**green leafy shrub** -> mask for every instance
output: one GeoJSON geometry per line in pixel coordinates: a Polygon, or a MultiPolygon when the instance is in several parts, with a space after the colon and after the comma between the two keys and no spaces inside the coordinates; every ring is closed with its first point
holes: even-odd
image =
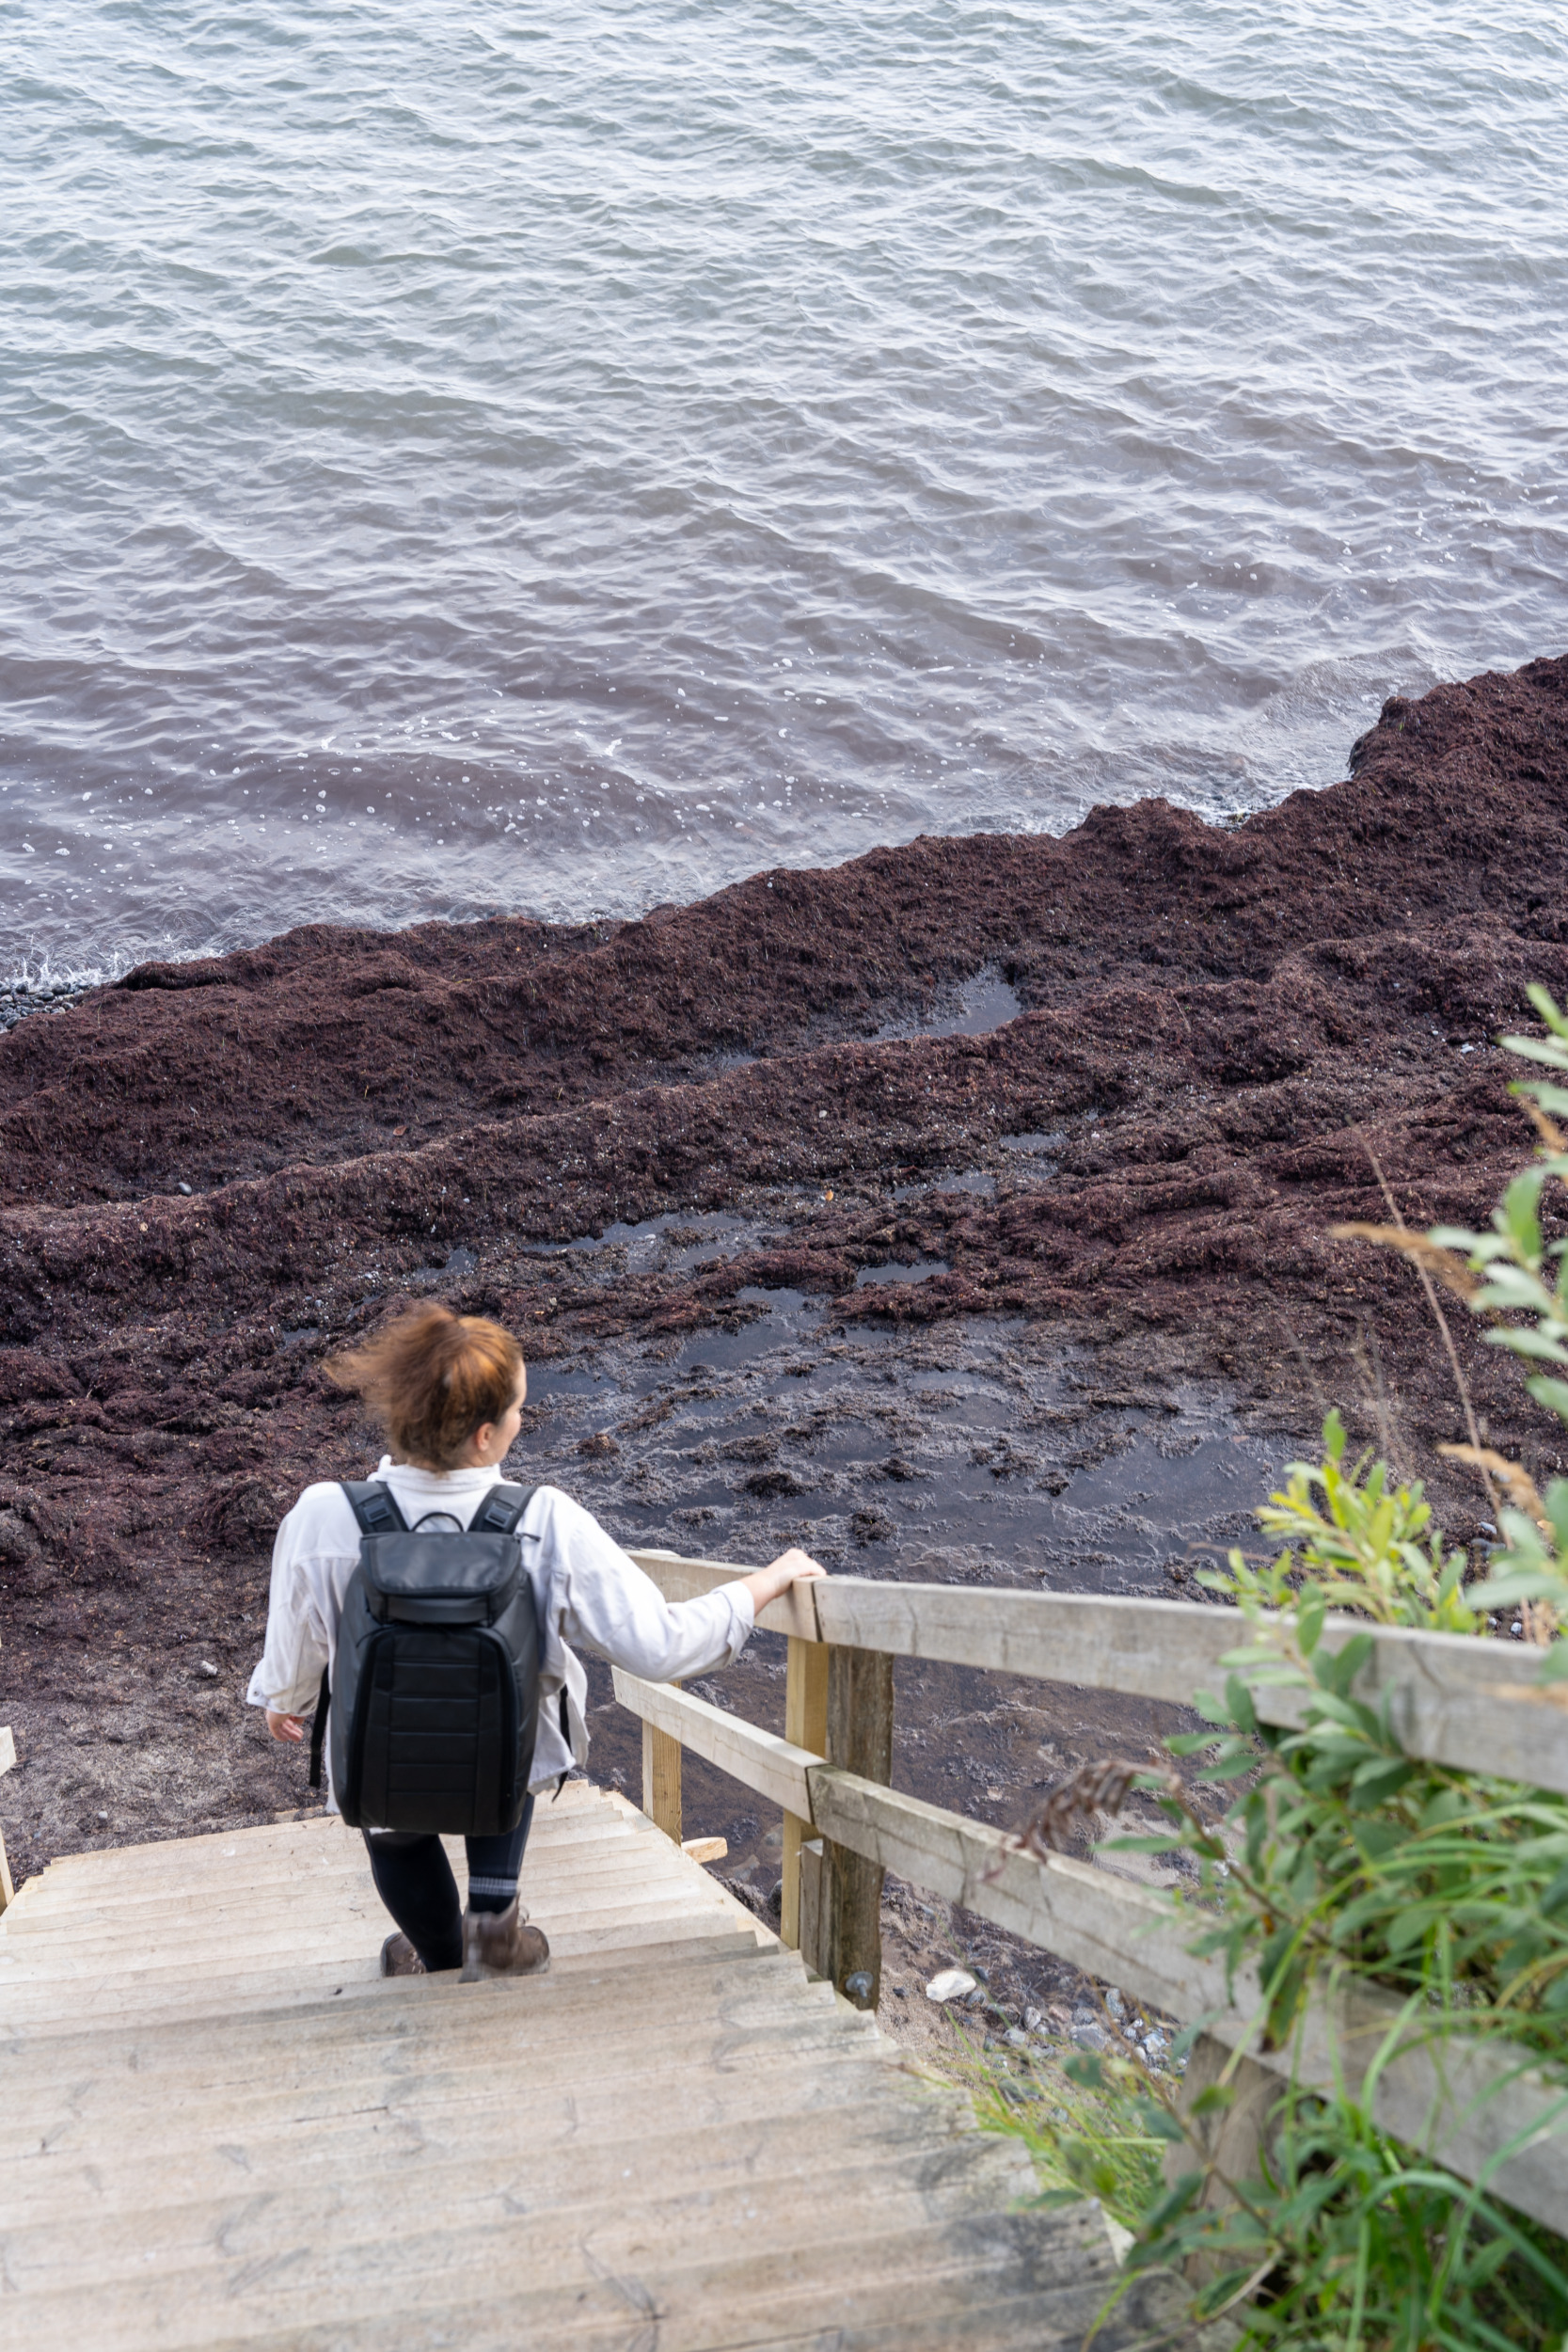
{"type": "MultiPolygon", "coordinates": [[[[1248,2178],[1222,2177],[1207,2132],[1234,2099],[1240,2055],[1193,2101],[1121,2058],[1067,2060],[1067,2094],[1027,2123],[999,2100],[994,2118],[1031,2138],[1051,2194],[1090,2189],[1136,2233],[1127,2267],[1183,2266],[1197,2287],[1195,2318],[1227,2311],[1243,2321],[1244,2344],[1291,2352],[1458,2352],[1517,2346],[1568,2352],[1568,2242],[1401,2145],[1372,2120],[1377,2073],[1408,2036],[1491,2038],[1527,2054],[1568,2092],[1568,1797],[1406,1756],[1382,1706],[1356,1695],[1372,1638],[1328,1631],[1329,1613],[1446,1633],[1491,1635],[1491,1613],[1517,1610],[1546,1682],[1568,1675],[1568,1480],[1553,1480],[1543,1498],[1525,1470],[1473,1441],[1443,1450],[1477,1468],[1497,1495],[1500,1540],[1483,1581],[1466,1586],[1466,1553],[1446,1544],[1418,1484],[1395,1484],[1381,1462],[1347,1463],[1343,1424],[1328,1416],[1321,1462],[1295,1464],[1259,1518],[1277,1549],[1261,1562],[1238,1553],[1201,1581],[1235,1606],[1243,1627],[1223,1692],[1198,1698],[1207,1729],[1166,1743],[1232,1796],[1206,1808],[1172,1772],[1117,1771],[1165,1816],[1162,1832],[1113,1841],[1149,1852],[1181,1848],[1197,1866],[1197,1891],[1176,1899],[1191,1921],[1193,1951],[1223,1956],[1230,1980],[1253,1965],[1264,1996],[1256,2030],[1285,2052],[1316,1988],[1355,1980],[1393,1995],[1395,2025],[1354,2095],[1285,2080],[1248,2178]],[[1290,1692],[1289,1725],[1261,1722],[1255,1699],[1264,1684],[1290,1692]],[[1129,2145],[1122,2160],[1106,2139],[1119,2129],[1129,2145]],[[1151,2141],[1166,2149],[1157,2185],[1151,2141]]],[[[1487,1340],[1527,1361],[1530,1397],[1568,1424],[1568,1240],[1547,1239],[1541,1209],[1547,1185],[1568,1183],[1568,1088],[1556,1077],[1518,1082],[1540,1141],[1534,1162],[1508,1186],[1487,1232],[1358,1225],[1338,1231],[1401,1249],[1489,1322],[1487,1340]]],[[[1547,1035],[1501,1041],[1568,1079],[1568,1020],[1543,989],[1530,991],[1547,1035]]],[[[1044,1800],[1029,1836],[1051,1813],[1057,1830],[1066,1789],[1044,1800]]]]}

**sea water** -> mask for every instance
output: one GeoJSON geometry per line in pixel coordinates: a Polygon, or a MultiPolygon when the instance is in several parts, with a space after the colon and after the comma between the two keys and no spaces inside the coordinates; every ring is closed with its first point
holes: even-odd
{"type": "Polygon", "coordinates": [[[1334,779],[1386,693],[1564,648],[1568,40],[1557,7],[1296,0],[477,0],[469,6],[18,0],[0,58],[0,253],[8,323],[0,358],[0,967],[89,975],[250,941],[308,919],[388,924],[500,909],[572,917],[687,898],[772,863],[827,863],[922,832],[1069,828],[1093,803],[1158,792],[1217,818],[1334,779]]]}

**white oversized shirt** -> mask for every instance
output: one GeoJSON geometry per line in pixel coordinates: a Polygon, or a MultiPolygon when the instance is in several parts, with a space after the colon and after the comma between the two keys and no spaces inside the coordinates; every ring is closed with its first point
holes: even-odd
{"type": "MultiPolygon", "coordinates": [[[[651,1681],[679,1678],[735,1662],[754,1627],[752,1595],[741,1581],[673,1605],[583,1508],[553,1486],[537,1487],[519,1526],[525,1568],[533,1584],[541,1638],[540,1711],[531,1788],[545,1788],[587,1756],[586,1676],[569,1643],[580,1643],[651,1681]],[[559,1692],[566,1693],[569,1740],[562,1735],[559,1692]]],[[[247,1690],[248,1704],[284,1713],[305,1713],[316,1703],[323,1668],[332,1671],[343,1597],[359,1557],[360,1529],[340,1484],[310,1485],[281,1523],[275,1543],[265,1645],[247,1690]]],[[[467,1528],[487,1491],[503,1475],[499,1468],[431,1472],[383,1458],[374,1475],[388,1485],[409,1526],[429,1511],[449,1512],[467,1528]]]]}

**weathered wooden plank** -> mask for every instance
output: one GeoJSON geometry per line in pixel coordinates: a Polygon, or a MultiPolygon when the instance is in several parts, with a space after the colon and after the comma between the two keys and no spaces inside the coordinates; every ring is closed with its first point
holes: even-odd
{"type": "Polygon", "coordinates": [[[823,1836],[1180,2017],[1204,2019],[1208,2030],[1232,2048],[1242,2043],[1260,2063],[1327,2091],[1339,2077],[1356,2088],[1392,2034],[1400,2044],[1378,2076],[1372,2109],[1382,2127],[1555,2228],[1568,2210],[1568,2088],[1551,2085],[1525,2053],[1505,2042],[1419,2040],[1424,2016],[1402,2028],[1402,2010],[1392,1997],[1362,1985],[1316,1999],[1290,2050],[1272,2052],[1259,2046],[1254,2022],[1261,2000],[1255,1974],[1239,1971],[1233,2002],[1218,1960],[1195,1958],[1184,1947],[1194,1929],[1164,1895],[1069,1857],[1050,1856],[1044,1864],[1011,1847],[1006,1834],[823,1764],[809,1772],[814,1820],[823,1836]]]}
{"type": "MultiPolygon", "coordinates": [[[[827,1752],[828,1650],[824,1645],[791,1636],[787,1647],[785,1714],[785,1738],[795,1745],[816,1755],[827,1752]]],[[[790,1948],[801,1948],[800,1857],[801,1845],[811,1837],[811,1825],[795,1813],[785,1811],[783,1822],[783,1869],[781,1892],[781,1938],[790,1948]]]]}
{"type": "MultiPolygon", "coordinates": [[[[3,1832],[0,1832],[0,1913],[4,1913],[14,1899],[14,1885],[6,1851],[3,1832]]],[[[14,1767],[16,1760],[13,1733],[9,1727],[0,1726],[0,1775],[8,1772],[14,1767]]]]}
{"type": "Polygon", "coordinates": [[[644,1720],[641,1736],[642,1812],[677,1846],[682,1843],[683,1821],[682,1747],[679,1740],[644,1720]]]}
{"type": "Polygon", "coordinates": [[[612,1676],[616,1699],[632,1712],[785,1811],[810,1819],[810,1798],[806,1768],[823,1759],[671,1685],[653,1684],[614,1666],[612,1676]]]}
{"type": "MultiPolygon", "coordinates": [[[[666,1598],[674,1601],[695,1597],[752,1574],[761,1563],[747,1565],[687,1558],[664,1550],[633,1550],[628,1555],[659,1587],[666,1598]]],[[[761,1613],[756,1621],[765,1629],[814,1642],[820,1639],[815,1606],[816,1581],[796,1584],[761,1613]]]]}
{"type": "MultiPolygon", "coordinates": [[[[822,1641],[1085,1687],[1111,1689],[1190,1705],[1197,1692],[1224,1683],[1223,1657],[1250,1637],[1236,1613],[1218,1607],[1159,1599],[895,1582],[839,1577],[795,1588],[795,1605],[814,1610],[822,1641]]],[[[1357,1634],[1371,1633],[1374,1649],[1354,1688],[1371,1705],[1391,1693],[1390,1722],[1407,1754],[1568,1793],[1568,1685],[1537,1686],[1540,1653],[1521,1644],[1370,1625],[1350,1615],[1334,1615],[1326,1621],[1323,1642],[1334,1650],[1357,1634]]],[[[634,1554],[673,1598],[712,1589],[740,1573],[732,1564],[678,1562],[672,1554],[634,1554]]],[[[1286,1726],[1301,1722],[1302,1697],[1287,1689],[1256,1686],[1253,1694],[1261,1719],[1286,1726]]]]}
{"type": "MultiPolygon", "coordinates": [[[[833,1580],[817,1588],[817,1613],[827,1640],[1090,1687],[1109,1688],[1191,1704],[1197,1692],[1224,1684],[1223,1657],[1250,1638],[1241,1619],[1229,1610],[1174,1601],[833,1580]]],[[[1323,1642],[1334,1650],[1356,1635],[1371,1633],[1374,1650],[1356,1684],[1356,1694],[1375,1706],[1389,1692],[1391,1724],[1408,1754],[1568,1792],[1568,1688],[1532,1689],[1540,1654],[1518,1644],[1377,1626],[1346,1614],[1328,1618],[1323,1642]]],[[[1291,1726],[1303,1720],[1303,1695],[1288,1689],[1255,1684],[1253,1698],[1262,1720],[1291,1726]]]]}
{"type": "MultiPolygon", "coordinates": [[[[884,1872],[879,1861],[829,1839],[823,1849],[816,1945],[801,1947],[807,1963],[858,2007],[874,2010],[879,1998],[881,1967],[880,1911],[884,1872]]],[[[864,1779],[886,1785],[891,1779],[894,1698],[892,1658],[883,1652],[830,1646],[827,1717],[827,1756],[831,1763],[864,1779]]]]}

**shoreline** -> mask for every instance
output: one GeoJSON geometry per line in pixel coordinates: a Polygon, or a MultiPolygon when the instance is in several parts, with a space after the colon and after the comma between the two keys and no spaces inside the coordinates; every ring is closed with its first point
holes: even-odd
{"type": "MultiPolygon", "coordinates": [[[[571,1485],[624,1540],[748,1559],[799,1539],[854,1573],[1186,1592],[1202,1551],[1246,1538],[1250,1511],[1332,1404],[1403,1468],[1455,1433],[1458,1411],[1415,1279],[1378,1254],[1328,1242],[1333,1222],[1384,1215],[1370,1142],[1410,1224],[1481,1219],[1529,1143],[1492,1036],[1528,1012],[1529,980],[1568,995],[1568,660],[1391,702],[1354,753],[1352,779],[1220,829],[1156,802],[1094,813],[1073,835],[923,840],[822,872],[774,872],[634,923],[429,925],[401,935],[309,928],[226,959],[145,967],[0,1039],[0,1676],[24,1757],[0,1792],[13,1858],[265,1817],[300,1801],[300,1772],[237,1704],[260,1638],[272,1529],[309,1478],[361,1472],[369,1438],[320,1359],[402,1297],[433,1292],[520,1331],[536,1381],[516,1474],[571,1485]]],[[[1006,1821],[1046,1777],[1162,1726],[1125,1702],[1039,1687],[983,1702],[959,1675],[900,1684],[900,1785],[1006,1821]]],[[[1551,1443],[1496,1352],[1454,1331],[1491,1441],[1549,1474],[1551,1443]]],[[[768,1826],[697,1772],[692,1820],[732,1837],[730,1868],[765,1892],[768,1826]]],[[[761,1640],[729,1680],[742,1710],[766,1723],[783,1707],[779,1664],[761,1640]]],[[[594,1776],[632,1778],[634,1742],[594,1674],[594,1776]]],[[[1479,1540],[1478,1499],[1447,1470],[1429,1484],[1454,1539],[1479,1540]]]]}

